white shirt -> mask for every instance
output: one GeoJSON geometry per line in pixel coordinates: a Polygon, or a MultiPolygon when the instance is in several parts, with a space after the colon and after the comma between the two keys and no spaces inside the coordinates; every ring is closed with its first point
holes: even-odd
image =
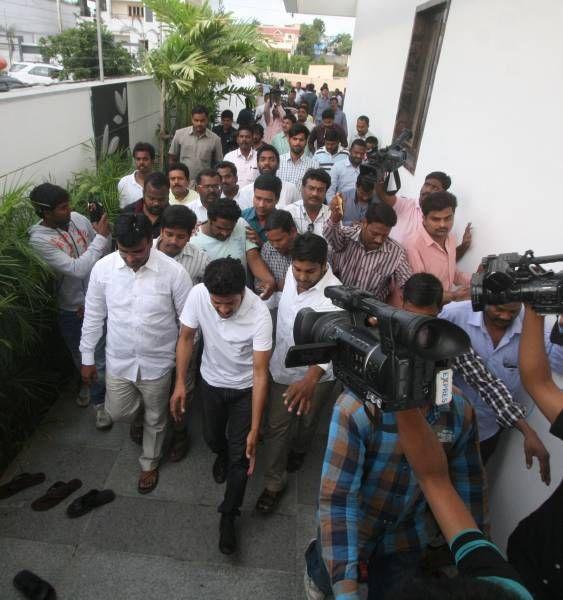
{"type": "MultiPolygon", "coordinates": [[[[270,371],[274,381],[281,384],[289,385],[303,378],[309,367],[303,367],[285,368],[285,360],[288,349],[295,344],[293,333],[293,328],[296,316],[301,308],[310,307],[317,311],[337,311],[342,310],[333,304],[331,300],[324,295],[324,291],[327,286],[338,286],[342,284],[332,271],[328,264],[326,273],[314,287],[302,293],[298,293],[296,281],[294,277],[292,267],[288,269],[281,298],[278,307],[275,349],[270,364],[270,371]]],[[[317,365],[325,371],[319,382],[327,381],[334,378],[331,363],[317,365]]]]}
{"type": "Polygon", "coordinates": [[[172,191],[170,189],[169,196],[169,205],[183,205],[193,210],[192,204],[199,200],[200,196],[195,190],[189,188],[187,195],[181,200],[176,199],[172,191]]]}
{"type": "Polygon", "coordinates": [[[143,186],[138,183],[135,178],[136,171],[121,178],[117,187],[119,195],[119,205],[121,209],[143,197],[143,186]]]}
{"type": "Polygon", "coordinates": [[[241,188],[255,181],[259,173],[257,165],[257,154],[255,149],[251,148],[248,157],[244,156],[239,148],[238,148],[227,153],[222,160],[230,162],[236,165],[237,171],[238,183],[241,188]]]}
{"type": "Polygon", "coordinates": [[[208,220],[207,213],[207,209],[202,203],[201,199],[198,194],[197,200],[196,200],[188,206],[196,214],[197,222],[197,227],[208,220]]]}
{"type": "Polygon", "coordinates": [[[272,347],[272,323],[270,313],[264,302],[249,289],[245,288],[242,303],[237,312],[227,318],[222,318],[211,303],[209,292],[203,283],[195,286],[190,293],[180,317],[181,324],[194,329],[201,328],[204,340],[204,347],[201,368],[201,376],[211,386],[224,388],[245,389],[253,386],[253,351],[269,351],[272,347]]]}
{"type": "Polygon", "coordinates": [[[160,378],[173,367],[175,360],[175,351],[178,334],[177,316],[181,313],[192,284],[190,277],[179,263],[157,250],[151,249],[148,261],[136,272],[127,266],[117,251],[98,261],[92,270],[86,298],[85,311],[80,347],[83,365],[93,365],[95,347],[103,332],[104,323],[107,317],[106,358],[107,372],[114,376],[135,382],[138,376],[145,381],[160,378]]]}
{"type": "MultiPolygon", "coordinates": [[[[276,208],[280,209],[300,200],[301,196],[295,184],[287,181],[282,181],[282,187],[276,208]]],[[[252,183],[239,190],[239,197],[237,201],[242,211],[253,206],[254,188],[254,183],[252,183]]]]}
{"type": "Polygon", "coordinates": [[[305,233],[309,231],[323,237],[324,225],[330,217],[330,210],[328,205],[323,204],[314,222],[312,222],[304,207],[303,200],[299,200],[299,201],[291,205],[285,207],[284,210],[288,211],[292,216],[296,225],[297,230],[299,234],[305,233]],[[313,227],[311,230],[311,223],[313,227]]]}

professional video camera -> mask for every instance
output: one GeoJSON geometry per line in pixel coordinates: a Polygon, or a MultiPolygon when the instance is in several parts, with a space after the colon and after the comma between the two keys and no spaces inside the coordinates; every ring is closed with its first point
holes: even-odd
{"type": "Polygon", "coordinates": [[[294,324],[294,339],[297,344],[289,349],[285,360],[286,368],[332,362],[335,376],[363,400],[385,410],[394,411],[432,404],[444,404],[450,402],[452,390],[452,372],[448,365],[450,359],[469,350],[469,338],[463,330],[448,321],[415,314],[394,308],[376,300],[366,292],[357,288],[342,286],[328,286],[324,294],[345,311],[317,312],[310,308],[300,309],[294,324]],[[365,326],[367,317],[376,317],[379,324],[375,328],[365,326]]]}
{"type": "Polygon", "coordinates": [[[405,164],[407,157],[407,153],[404,147],[405,143],[411,139],[413,132],[405,128],[400,134],[389,146],[379,149],[374,149],[366,154],[366,161],[360,165],[360,174],[372,176],[376,181],[385,183],[385,187],[387,188],[391,174],[393,174],[395,185],[394,192],[398,191],[401,186],[398,169],[405,164]]]}
{"type": "Polygon", "coordinates": [[[563,254],[535,257],[533,251],[529,250],[522,256],[516,253],[509,253],[497,255],[490,255],[483,258],[481,264],[481,271],[472,275],[471,284],[471,298],[474,311],[482,311],[486,305],[503,304],[514,302],[523,302],[531,305],[537,312],[545,314],[563,314],[563,272],[554,273],[553,270],[546,270],[540,265],[548,263],[563,262],[563,254]]]}

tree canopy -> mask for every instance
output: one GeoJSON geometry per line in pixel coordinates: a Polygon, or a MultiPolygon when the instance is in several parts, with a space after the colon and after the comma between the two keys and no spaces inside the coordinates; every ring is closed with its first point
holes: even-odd
{"type": "Polygon", "coordinates": [[[301,24],[299,39],[296,51],[297,54],[308,56],[312,58],[315,56],[315,47],[320,43],[325,30],[325,25],[323,19],[316,18],[311,25],[305,24],[301,24]]]}
{"type": "Polygon", "coordinates": [[[336,55],[350,55],[352,50],[352,38],[350,34],[346,33],[340,33],[334,37],[331,43],[331,48],[332,52],[336,55]]]}

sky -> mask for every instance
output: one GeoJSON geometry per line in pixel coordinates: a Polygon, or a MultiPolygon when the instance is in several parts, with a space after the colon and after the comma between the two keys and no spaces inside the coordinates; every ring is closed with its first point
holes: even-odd
{"type": "MultiPolygon", "coordinates": [[[[346,33],[353,34],[354,25],[355,19],[350,17],[334,17],[322,15],[311,15],[295,14],[293,19],[290,13],[285,12],[283,0],[223,0],[223,5],[226,11],[233,12],[238,19],[249,20],[255,18],[265,25],[274,24],[286,24],[311,23],[315,17],[321,18],[325,23],[327,35],[335,35],[339,33],[346,33]]],[[[217,4],[219,0],[215,0],[213,4],[217,4]]]]}

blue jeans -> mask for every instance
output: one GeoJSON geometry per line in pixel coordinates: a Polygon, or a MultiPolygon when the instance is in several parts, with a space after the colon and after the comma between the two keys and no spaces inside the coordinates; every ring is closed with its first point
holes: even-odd
{"type": "MultiPolygon", "coordinates": [[[[392,593],[395,588],[415,577],[420,556],[420,551],[410,551],[371,558],[368,565],[368,600],[382,600],[386,598],[392,598],[392,593]]],[[[320,535],[309,545],[305,553],[307,573],[322,592],[328,596],[332,594],[329,575],[322,557],[322,550],[320,542],[320,535]]]]}
{"type": "MultiPolygon", "coordinates": [[[[79,348],[82,326],[82,320],[76,312],[63,310],[59,310],[58,318],[58,322],[61,335],[71,355],[74,364],[80,373],[81,365],[81,355],[79,348]]],[[[95,364],[97,372],[97,381],[90,386],[90,402],[96,406],[104,404],[105,398],[105,331],[95,348],[95,364]]]]}

